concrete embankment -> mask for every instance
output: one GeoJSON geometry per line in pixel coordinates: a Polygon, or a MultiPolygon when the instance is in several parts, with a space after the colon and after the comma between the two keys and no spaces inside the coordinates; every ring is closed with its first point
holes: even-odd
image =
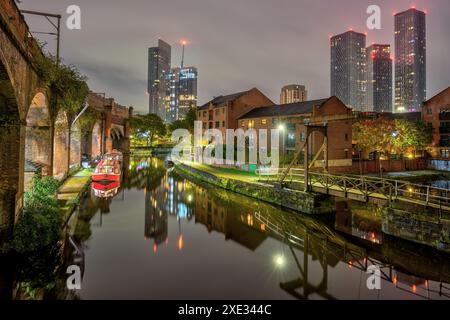
{"type": "Polygon", "coordinates": [[[215,186],[247,196],[289,209],[309,214],[320,214],[331,213],[335,211],[334,199],[325,195],[318,194],[283,188],[279,188],[271,185],[253,181],[245,181],[245,179],[229,178],[225,176],[220,176],[180,163],[175,166],[176,172],[189,178],[195,180],[208,183],[215,186]]]}

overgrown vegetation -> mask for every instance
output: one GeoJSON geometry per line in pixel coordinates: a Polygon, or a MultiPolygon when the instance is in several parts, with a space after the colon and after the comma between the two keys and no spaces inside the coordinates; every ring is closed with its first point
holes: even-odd
{"type": "Polygon", "coordinates": [[[68,115],[73,115],[79,112],[82,107],[89,90],[88,86],[86,82],[87,78],[81,74],[75,66],[71,65],[66,65],[52,56],[39,56],[36,60],[37,69],[40,76],[42,86],[51,89],[59,109],[63,109],[68,115]]]}
{"type": "Polygon", "coordinates": [[[24,200],[24,211],[17,224],[14,229],[14,233],[11,243],[11,249],[16,252],[23,254],[41,250],[58,242],[63,222],[62,214],[58,207],[56,193],[60,183],[52,177],[46,177],[42,178],[37,174],[33,179],[31,189],[25,193],[24,200]]]}

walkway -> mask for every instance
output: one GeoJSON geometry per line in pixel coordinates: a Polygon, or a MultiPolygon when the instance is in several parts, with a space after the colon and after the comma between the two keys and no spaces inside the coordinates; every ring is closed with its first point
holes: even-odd
{"type": "Polygon", "coordinates": [[[87,185],[90,181],[92,172],[84,168],[68,178],[59,189],[57,195],[57,199],[61,201],[65,201],[66,205],[62,210],[70,210],[73,204],[72,204],[81,194],[85,189],[87,185]]]}

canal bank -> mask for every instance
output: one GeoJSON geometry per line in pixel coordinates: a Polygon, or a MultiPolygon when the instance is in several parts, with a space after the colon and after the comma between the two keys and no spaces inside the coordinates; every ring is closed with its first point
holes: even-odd
{"type": "Polygon", "coordinates": [[[213,168],[206,171],[184,163],[177,163],[174,170],[181,175],[195,181],[203,182],[243,195],[267,202],[281,207],[313,215],[322,214],[326,214],[335,212],[335,207],[334,198],[325,195],[284,188],[259,182],[254,178],[246,175],[234,174],[221,174],[219,171],[215,172],[213,168]]]}
{"type": "Polygon", "coordinates": [[[82,169],[72,175],[65,180],[57,192],[57,199],[61,207],[62,213],[63,211],[64,221],[67,221],[74,210],[79,204],[82,198],[86,193],[89,189],[92,174],[91,170],[86,169],[82,169]]]}
{"type": "MultiPolygon", "coordinates": [[[[285,208],[312,215],[336,212],[336,198],[329,196],[284,188],[258,182],[255,177],[239,174],[231,174],[215,168],[211,168],[203,165],[179,163],[175,165],[175,171],[184,177],[194,181],[206,183],[243,195],[285,208]]],[[[443,215],[439,210],[418,208],[413,206],[409,208],[384,205],[380,207],[382,214],[380,221],[384,233],[391,236],[424,245],[450,254],[450,221],[447,215],[443,215]]]]}

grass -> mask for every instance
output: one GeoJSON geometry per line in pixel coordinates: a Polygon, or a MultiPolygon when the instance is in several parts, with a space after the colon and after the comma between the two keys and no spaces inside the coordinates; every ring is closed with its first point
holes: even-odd
{"type": "Polygon", "coordinates": [[[209,165],[196,163],[192,162],[187,162],[186,164],[192,167],[203,171],[217,176],[222,178],[226,178],[244,181],[257,181],[258,177],[256,174],[249,172],[233,168],[225,168],[213,167],[209,165]]]}

